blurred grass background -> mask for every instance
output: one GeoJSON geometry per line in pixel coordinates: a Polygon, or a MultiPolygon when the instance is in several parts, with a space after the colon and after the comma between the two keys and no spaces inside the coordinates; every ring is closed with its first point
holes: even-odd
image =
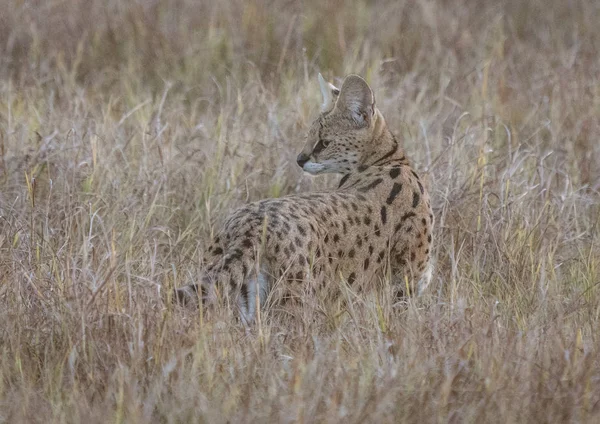
{"type": "Polygon", "coordinates": [[[597,422],[600,418],[600,250],[600,140],[600,3],[592,0],[546,0],[254,1],[154,0],[150,1],[80,0],[28,1],[2,0],[0,20],[0,422],[597,422]],[[429,293],[394,307],[384,292],[358,295],[341,285],[347,304],[312,299],[297,309],[266,311],[260,327],[248,336],[229,314],[207,321],[193,311],[181,311],[163,303],[159,289],[193,283],[201,271],[203,252],[223,217],[239,205],[257,199],[331,187],[336,177],[309,178],[294,163],[308,125],[316,115],[320,100],[316,72],[339,84],[346,73],[361,73],[374,88],[377,104],[429,185],[436,214],[434,279],[429,293]]]}

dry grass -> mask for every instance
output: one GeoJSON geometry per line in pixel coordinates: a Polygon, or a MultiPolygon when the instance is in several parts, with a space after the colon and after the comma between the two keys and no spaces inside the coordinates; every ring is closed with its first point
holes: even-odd
{"type": "Polygon", "coordinates": [[[125,2],[98,0],[3,1],[0,22],[0,422],[479,422],[600,422],[600,117],[600,5],[593,0],[462,0],[408,0],[375,2],[234,0],[226,2],[179,0],[125,2]],[[250,200],[330,186],[335,178],[310,179],[294,164],[306,127],[318,109],[317,70],[332,78],[351,72],[363,74],[375,88],[379,106],[419,168],[429,176],[436,214],[436,270],[430,292],[394,307],[381,291],[359,297],[340,286],[349,302],[342,304],[309,298],[303,308],[267,311],[260,326],[248,335],[230,315],[209,319],[164,304],[158,289],[195,282],[209,237],[226,213],[250,200]]]}

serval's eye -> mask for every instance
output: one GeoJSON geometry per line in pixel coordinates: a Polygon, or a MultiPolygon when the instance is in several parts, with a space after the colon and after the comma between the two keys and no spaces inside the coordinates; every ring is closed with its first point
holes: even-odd
{"type": "Polygon", "coordinates": [[[313,151],[313,153],[317,154],[324,150],[329,145],[331,141],[330,140],[320,139],[318,143],[316,145],[313,151]]]}

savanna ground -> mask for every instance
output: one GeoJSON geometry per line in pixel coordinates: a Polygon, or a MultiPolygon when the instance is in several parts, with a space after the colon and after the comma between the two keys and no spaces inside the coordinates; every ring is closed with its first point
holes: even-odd
{"type": "Polygon", "coordinates": [[[399,0],[378,2],[233,0],[228,2],[168,0],[128,2],[97,0],[3,1],[0,21],[0,422],[341,422],[579,422],[600,422],[600,24],[600,4],[592,0],[464,1],[399,0]],[[365,76],[375,89],[377,103],[430,187],[436,214],[434,278],[428,292],[395,306],[382,289],[359,295],[337,280],[346,302],[307,298],[303,307],[267,310],[250,335],[230,314],[207,319],[162,301],[165,289],[197,281],[205,248],[224,215],[248,201],[333,186],[337,177],[305,177],[295,163],[307,126],[318,111],[320,97],[316,76],[319,71],[334,82],[350,71],[365,76]]]}

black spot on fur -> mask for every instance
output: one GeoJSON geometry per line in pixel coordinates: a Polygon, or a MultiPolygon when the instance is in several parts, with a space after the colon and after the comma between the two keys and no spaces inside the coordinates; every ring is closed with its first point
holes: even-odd
{"type": "Polygon", "coordinates": [[[432,239],[432,237],[430,233],[427,238],[428,242],[431,243],[432,239]]]}
{"type": "Polygon", "coordinates": [[[370,225],[371,221],[370,217],[366,216],[364,218],[364,224],[366,225],[370,225]]]}
{"type": "Polygon", "coordinates": [[[377,260],[377,263],[381,263],[383,260],[385,256],[385,251],[383,250],[379,252],[377,260]]]}
{"type": "Polygon", "coordinates": [[[348,280],[348,284],[352,286],[356,279],[356,274],[353,272],[349,275],[348,280]]]}
{"type": "Polygon", "coordinates": [[[366,186],[359,188],[358,191],[362,192],[366,192],[371,190],[373,189],[383,182],[383,180],[382,178],[378,178],[366,186]]]}
{"type": "Polygon", "coordinates": [[[360,236],[358,234],[356,238],[356,243],[359,248],[362,246],[363,242],[360,236]]]}
{"type": "Polygon", "coordinates": [[[216,255],[221,255],[223,253],[223,249],[221,247],[217,247],[217,249],[216,247],[212,253],[216,255]]]}
{"type": "Polygon", "coordinates": [[[354,258],[355,254],[355,250],[353,249],[351,249],[348,254],[349,258],[354,258]]]}
{"type": "MultiPolygon", "coordinates": [[[[407,212],[409,213],[405,213],[401,218],[400,222],[396,224],[395,229],[394,227],[394,232],[398,232],[402,227],[405,221],[410,218],[415,216],[417,215],[413,212],[407,212]]],[[[412,231],[412,226],[411,229],[412,231]]]]}
{"type": "Polygon", "coordinates": [[[420,181],[418,181],[418,184],[421,194],[424,194],[424,188],[420,181]]]}
{"type": "Polygon", "coordinates": [[[338,188],[342,187],[342,186],[349,178],[351,174],[348,174],[344,175],[340,181],[338,188]]]}
{"type": "Polygon", "coordinates": [[[378,238],[381,234],[380,228],[376,223],[375,228],[374,234],[375,234],[378,238]]]}
{"type": "Polygon", "coordinates": [[[305,228],[298,224],[297,226],[298,232],[301,234],[299,235],[305,236],[306,234],[306,232],[305,228]]]}
{"type": "Polygon", "coordinates": [[[419,193],[415,192],[413,192],[413,198],[412,207],[414,208],[418,205],[420,201],[420,197],[419,193]]]}
{"type": "Polygon", "coordinates": [[[381,221],[383,225],[385,225],[387,221],[387,210],[385,206],[382,206],[381,211],[381,221]]]}
{"type": "Polygon", "coordinates": [[[413,212],[406,212],[401,218],[401,222],[406,220],[412,217],[413,217],[417,215],[413,212]]]}
{"type": "Polygon", "coordinates": [[[334,243],[338,243],[340,238],[338,234],[334,234],[333,239],[334,243]]]}
{"type": "Polygon", "coordinates": [[[373,246],[371,244],[368,249],[370,255],[372,255],[374,250],[373,246]]]}
{"type": "Polygon", "coordinates": [[[386,201],[387,205],[391,205],[395,199],[402,189],[402,184],[396,183],[395,182],[392,188],[386,201]]]}
{"type": "Polygon", "coordinates": [[[397,178],[400,173],[400,168],[392,168],[389,173],[390,177],[393,179],[397,178]]]}
{"type": "Polygon", "coordinates": [[[363,269],[366,270],[368,269],[369,265],[369,258],[366,258],[363,264],[363,269]]]}
{"type": "Polygon", "coordinates": [[[252,242],[249,238],[243,240],[242,245],[245,248],[251,248],[252,246],[252,242]]]}
{"type": "Polygon", "coordinates": [[[275,250],[275,254],[278,254],[280,250],[280,245],[278,244],[276,244],[274,250],[275,250]]]}
{"type": "Polygon", "coordinates": [[[416,257],[416,256],[415,252],[412,252],[411,255],[411,261],[414,261],[416,257]]]}
{"type": "Polygon", "coordinates": [[[302,271],[298,271],[296,275],[296,280],[301,280],[299,281],[303,280],[303,273],[302,271]]]}
{"type": "Polygon", "coordinates": [[[302,245],[302,241],[299,237],[295,237],[295,243],[297,247],[301,247],[302,245]]]}

